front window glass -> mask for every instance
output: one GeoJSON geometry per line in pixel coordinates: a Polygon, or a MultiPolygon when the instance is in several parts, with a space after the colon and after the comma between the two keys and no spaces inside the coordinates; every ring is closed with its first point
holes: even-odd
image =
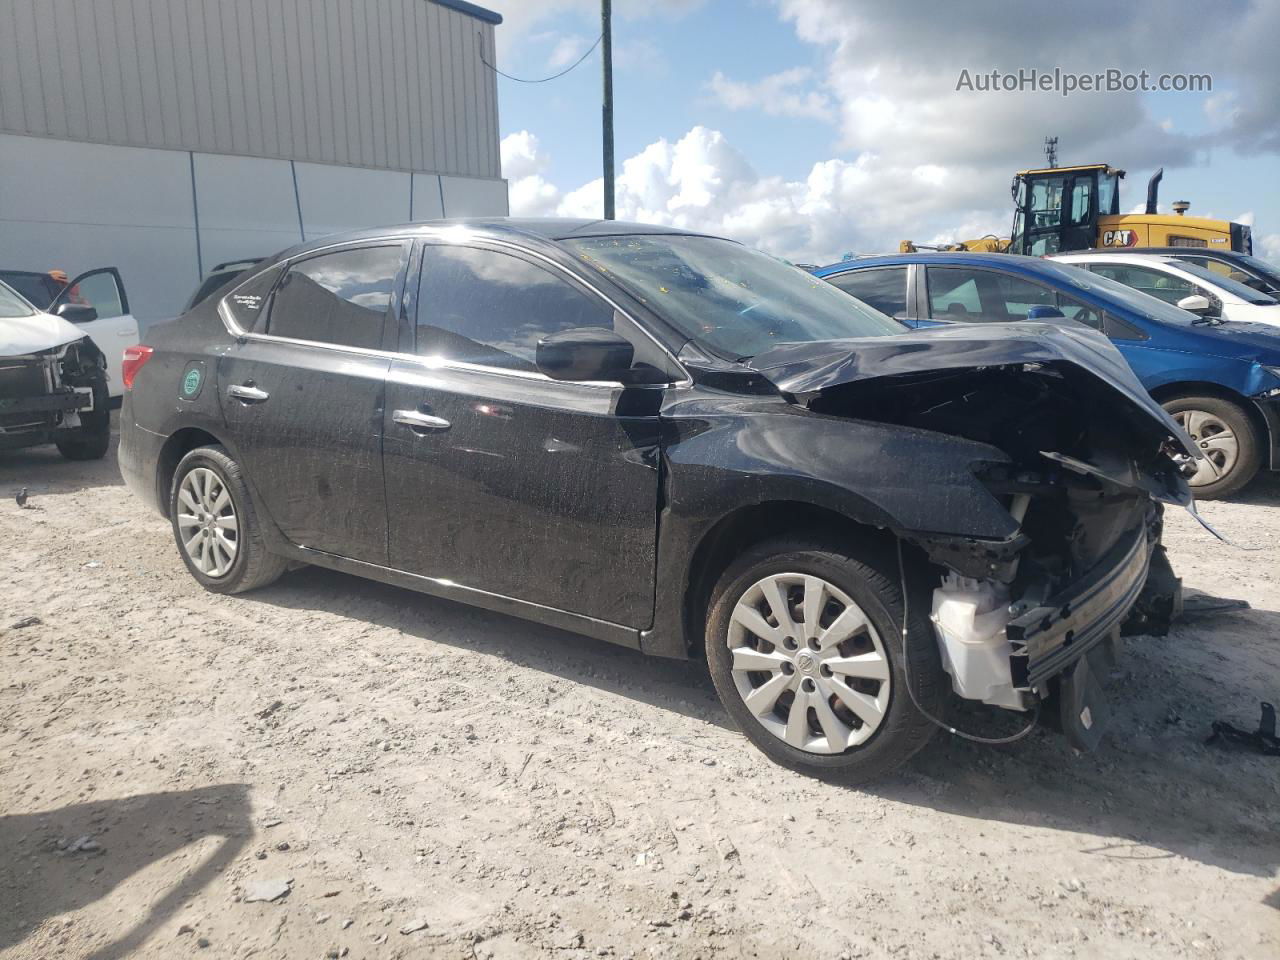
{"type": "Polygon", "coordinates": [[[1186,297],[1194,295],[1200,292],[1190,280],[1146,266],[1109,263],[1093,263],[1088,266],[1091,271],[1101,276],[1118,282],[1169,303],[1174,304],[1186,297]]]}
{"type": "Polygon", "coordinates": [[[1101,174],[1099,178],[1098,211],[1101,216],[1118,214],[1118,174],[1101,174]]]}
{"type": "Polygon", "coordinates": [[[1190,325],[1198,319],[1195,315],[1154,297],[1145,294],[1129,286],[1083,268],[1067,264],[1045,264],[1044,269],[1059,276],[1062,281],[1082,290],[1087,290],[1132,312],[1156,321],[1183,326],[1190,325]]]}
{"type": "Polygon", "coordinates": [[[1193,263],[1182,262],[1178,265],[1188,273],[1204,281],[1211,282],[1224,291],[1238,297],[1248,303],[1261,304],[1269,304],[1275,302],[1272,298],[1255,289],[1250,287],[1239,281],[1216,273],[1204,267],[1193,263]]]}
{"type": "Polygon", "coordinates": [[[0,317],[7,318],[15,318],[31,316],[36,312],[30,304],[11,288],[4,283],[0,283],[0,317]]]}
{"type": "Polygon", "coordinates": [[[1061,176],[1039,178],[1032,183],[1030,197],[1031,229],[1036,230],[1060,226],[1061,222],[1065,179],[1061,176]]]}
{"type": "Polygon", "coordinates": [[[22,271],[0,271],[0,280],[7,284],[38,309],[42,310],[49,305],[63,286],[47,274],[22,271]]]}
{"type": "Polygon", "coordinates": [[[94,307],[100,319],[119,317],[125,313],[123,298],[115,273],[109,270],[103,270],[83,276],[61,290],[50,307],[51,311],[63,304],[85,305],[94,307]]]}
{"type": "Polygon", "coordinates": [[[404,257],[404,244],[343,250],[294,262],[273,294],[267,333],[275,336],[376,350],[382,345],[384,322],[391,304],[404,257]]]}
{"type": "Polygon", "coordinates": [[[1092,183],[1091,179],[1084,179],[1077,177],[1074,182],[1071,197],[1070,223],[1076,226],[1089,224],[1091,220],[1091,205],[1092,183]]]}
{"type": "Polygon", "coordinates": [[[638,235],[571,239],[562,242],[583,264],[605,275],[664,318],[677,331],[722,357],[746,359],[783,344],[898,334],[906,327],[839,291],[825,281],[756,250],[728,240],[707,237],[638,235]]]}
{"type": "Polygon", "coordinates": [[[544,337],[569,329],[587,327],[613,328],[613,307],[597,297],[590,295],[551,271],[508,254],[477,248],[428,245],[424,251],[417,308],[417,352],[472,364],[535,372],[537,342],[544,337]]]}

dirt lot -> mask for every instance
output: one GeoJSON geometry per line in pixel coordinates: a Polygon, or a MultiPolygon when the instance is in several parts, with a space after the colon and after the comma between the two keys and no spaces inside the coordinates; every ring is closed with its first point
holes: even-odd
{"type": "Polygon", "coordinates": [[[866,791],[822,784],[771,766],[727,725],[704,671],[334,573],[306,568],[251,596],[224,598],[202,592],[181,566],[165,522],[144,512],[121,485],[114,462],[67,464],[50,447],[0,458],[0,957],[677,957],[1280,957],[1280,761],[1201,744],[1215,717],[1254,727],[1260,699],[1280,700],[1280,483],[1266,481],[1237,503],[1205,505],[1204,514],[1252,553],[1218,544],[1184,515],[1170,518],[1172,560],[1190,589],[1248,599],[1255,609],[1182,626],[1170,638],[1128,640],[1116,730],[1098,754],[1078,755],[1048,732],[1007,748],[977,748],[942,735],[901,777],[866,791]],[[11,496],[25,484],[33,509],[18,509],[11,496]]]}

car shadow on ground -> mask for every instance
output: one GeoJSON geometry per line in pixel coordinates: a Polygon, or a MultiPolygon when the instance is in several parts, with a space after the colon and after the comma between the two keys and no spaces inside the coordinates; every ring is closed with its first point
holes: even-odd
{"type": "MultiPolygon", "coordinates": [[[[1112,737],[1095,754],[1077,754],[1062,736],[1043,728],[1021,743],[996,747],[975,745],[940,732],[927,749],[894,778],[859,789],[898,802],[1009,826],[1011,839],[1026,832],[1019,828],[1049,828],[1081,833],[1081,851],[1099,857],[1137,859],[1183,856],[1247,875],[1272,876],[1280,861],[1280,841],[1273,820],[1280,767],[1273,759],[1204,746],[1209,719],[1196,716],[1179,725],[1167,725],[1164,701],[1143,695],[1136,704],[1121,704],[1112,737]]],[[[665,660],[502,615],[315,567],[291,572],[275,586],[245,595],[247,599],[291,609],[324,611],[402,631],[408,635],[499,657],[548,674],[731,729],[702,663],[665,660]]],[[[1243,629],[1266,636],[1280,636],[1280,613],[1253,610],[1230,614],[1221,630],[1243,629]]],[[[1001,712],[994,724],[979,716],[988,734],[1010,733],[1010,717],[1001,712]]],[[[1136,674],[1148,672],[1142,648],[1125,665],[1136,674]]],[[[1242,708],[1241,725],[1256,720],[1256,703],[1242,708]]],[[[1184,642],[1193,636],[1149,643],[1184,642]]],[[[738,749],[753,749],[744,739],[738,749]]]]}
{"type": "MultiPolygon", "coordinates": [[[[0,860],[12,885],[0,914],[0,952],[25,940],[47,920],[83,908],[108,895],[131,877],[182,848],[213,836],[218,843],[149,907],[124,934],[91,950],[87,960],[119,960],[132,956],[153,933],[234,861],[253,835],[249,789],[244,784],[223,784],[209,787],[88,802],[36,813],[0,816],[0,860]],[[88,849],[73,850],[78,840],[88,837],[88,849]]],[[[62,955],[58,929],[47,928],[36,935],[44,956],[62,955]]]]}
{"type": "Polygon", "coordinates": [[[105,457],[99,460],[73,461],[65,459],[52,444],[0,452],[0,498],[11,501],[25,486],[32,504],[38,506],[39,497],[46,494],[60,494],[101,487],[119,486],[123,484],[118,465],[115,424],[113,415],[113,441],[105,457]]]}
{"type": "Polygon", "coordinates": [[[1264,471],[1241,491],[1223,502],[1244,505],[1256,505],[1273,506],[1280,505],[1280,472],[1270,472],[1264,471]]]}

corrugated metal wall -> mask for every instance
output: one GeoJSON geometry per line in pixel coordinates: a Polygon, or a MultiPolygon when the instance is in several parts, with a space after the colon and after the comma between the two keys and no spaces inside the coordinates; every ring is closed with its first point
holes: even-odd
{"type": "Polygon", "coordinates": [[[493,62],[493,24],[427,0],[0,0],[0,131],[129,146],[143,146],[477,177],[500,177],[496,81],[480,55],[493,62]]]}

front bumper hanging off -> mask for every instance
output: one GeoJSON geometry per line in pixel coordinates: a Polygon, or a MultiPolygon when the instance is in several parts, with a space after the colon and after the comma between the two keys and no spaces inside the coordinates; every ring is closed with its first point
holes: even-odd
{"type": "MultiPolygon", "coordinates": [[[[1122,537],[1087,574],[1056,594],[1017,615],[1007,626],[1007,635],[1015,650],[1012,664],[1014,686],[1041,690],[1049,679],[1064,673],[1093,648],[1119,634],[1120,627],[1143,593],[1158,545],[1157,527],[1144,523],[1122,537]]],[[[1173,580],[1175,594],[1180,585],[1173,580]]]]}

